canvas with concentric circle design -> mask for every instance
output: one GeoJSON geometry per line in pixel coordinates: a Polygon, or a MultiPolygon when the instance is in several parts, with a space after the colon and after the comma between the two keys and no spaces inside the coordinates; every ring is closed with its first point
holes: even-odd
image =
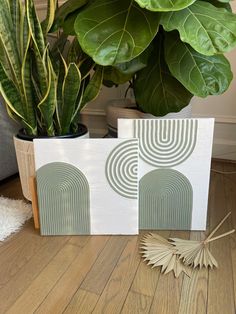
{"type": "Polygon", "coordinates": [[[138,170],[139,148],[137,139],[42,139],[34,141],[36,172],[41,235],[66,235],[89,234],[138,234],[138,170]]]}
{"type": "Polygon", "coordinates": [[[206,224],[210,170],[214,122],[213,118],[205,119],[119,119],[118,124],[118,134],[119,138],[134,138],[139,139],[139,172],[140,176],[139,185],[139,225],[140,229],[146,229],[191,230],[206,230],[206,224]]]}

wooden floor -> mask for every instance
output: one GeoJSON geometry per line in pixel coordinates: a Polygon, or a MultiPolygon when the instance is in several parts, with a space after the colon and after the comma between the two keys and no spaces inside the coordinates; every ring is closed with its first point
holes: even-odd
{"type": "MultiPolygon", "coordinates": [[[[236,291],[236,234],[211,244],[210,250],[219,263],[219,269],[212,271],[204,270],[192,272],[191,279],[183,275],[178,279],[174,279],[173,274],[161,275],[159,269],[152,269],[143,262],[139,253],[139,244],[140,236],[106,236],[42,237],[34,230],[32,221],[29,221],[19,233],[11,237],[0,245],[0,313],[15,313],[19,314],[36,313],[104,313],[112,314],[117,313],[193,314],[228,314],[235,313],[236,291]]],[[[223,216],[231,209],[232,217],[224,224],[219,233],[236,227],[236,174],[221,174],[212,172],[210,191],[208,221],[208,228],[212,229],[223,216]]],[[[16,198],[21,197],[20,187],[18,179],[14,179],[0,186],[0,195],[16,198]]],[[[199,239],[205,235],[200,232],[175,232],[161,231],[164,236],[176,236],[186,238],[199,239]]],[[[216,170],[232,172],[236,170],[236,164],[214,162],[211,166],[216,170]]]]}

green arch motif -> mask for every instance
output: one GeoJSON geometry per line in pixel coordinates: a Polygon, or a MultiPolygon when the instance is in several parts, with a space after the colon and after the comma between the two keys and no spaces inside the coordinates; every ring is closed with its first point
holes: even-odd
{"type": "Polygon", "coordinates": [[[137,199],[138,195],[138,144],[137,139],[130,139],[118,145],[112,150],[107,159],[105,168],[105,172],[107,180],[112,189],[117,193],[126,198],[137,199]]]}
{"type": "Polygon", "coordinates": [[[171,169],[158,169],[150,172],[143,176],[140,181],[139,210],[140,229],[167,229],[190,230],[191,228],[193,200],[193,192],[191,184],[185,175],[175,170],[171,169]]]}
{"type": "Polygon", "coordinates": [[[40,227],[42,235],[65,235],[90,234],[90,194],[88,181],[83,173],[79,169],[72,165],[61,162],[54,162],[45,165],[38,169],[36,173],[38,197],[40,213],[40,227]]]}
{"type": "Polygon", "coordinates": [[[139,138],[140,142],[139,146],[140,148],[140,158],[149,164],[155,167],[172,167],[182,163],[191,155],[196,145],[197,137],[198,121],[195,119],[150,119],[138,120],[134,120],[134,137],[139,138]]]}

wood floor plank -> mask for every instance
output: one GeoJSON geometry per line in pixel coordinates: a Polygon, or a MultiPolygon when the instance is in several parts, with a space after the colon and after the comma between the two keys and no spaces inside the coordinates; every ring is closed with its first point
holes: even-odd
{"type": "Polygon", "coordinates": [[[73,314],[77,313],[80,314],[84,313],[88,314],[92,313],[93,309],[94,309],[97,302],[99,298],[99,295],[90,292],[82,289],[79,289],[73,297],[68,306],[63,313],[64,314],[73,314]]]}
{"type": "MultiPolygon", "coordinates": [[[[219,264],[219,268],[209,272],[208,297],[208,314],[222,313],[221,312],[223,308],[224,313],[231,314],[235,313],[233,288],[232,269],[231,254],[230,239],[229,238],[224,238],[211,243],[210,250],[213,255],[219,264]]],[[[214,190],[211,190],[211,200],[210,229],[213,229],[226,214],[228,211],[226,200],[225,187],[226,182],[223,175],[219,174],[213,174],[212,177],[214,190]]],[[[231,225],[228,219],[218,231],[217,234],[225,232],[229,230],[231,225]]],[[[213,167],[221,171],[224,170],[220,164],[213,164],[213,167]]]]}
{"type": "Polygon", "coordinates": [[[82,282],[106,244],[109,239],[109,236],[92,236],[89,240],[84,248],[71,264],[63,275],[58,281],[51,291],[46,296],[42,303],[38,305],[38,309],[34,312],[38,314],[52,313],[54,314],[58,313],[62,313],[70,302],[73,296],[79,288],[82,282]]]}
{"type": "MultiPolygon", "coordinates": [[[[152,297],[142,294],[133,291],[129,291],[123,308],[122,309],[121,313],[124,314],[145,314],[149,313],[150,307],[152,303],[152,297]]],[[[120,313],[118,312],[117,312],[115,313],[120,313]]]]}
{"type": "Polygon", "coordinates": [[[141,259],[139,252],[139,236],[130,236],[130,239],[127,244],[119,260],[115,269],[111,275],[95,308],[93,313],[99,314],[97,313],[107,314],[120,313],[121,310],[128,292],[130,288],[141,259]]]}
{"type": "MultiPolygon", "coordinates": [[[[49,262],[61,249],[69,239],[69,237],[53,237],[48,240],[28,262],[20,270],[20,271],[15,274],[0,290],[0,314],[5,313],[8,308],[12,305],[29,286],[32,282],[49,262]]],[[[30,235],[29,240],[30,242],[30,235]]]]}
{"type": "Polygon", "coordinates": [[[69,240],[33,281],[23,293],[16,301],[8,310],[7,313],[23,313],[25,314],[34,312],[45,298],[60,278],[68,268],[73,261],[78,255],[81,252],[82,248],[73,244],[69,244],[69,240]]]}
{"type": "Polygon", "coordinates": [[[83,289],[99,295],[101,294],[118,260],[128,241],[129,236],[112,236],[109,240],[105,247],[98,258],[81,285],[81,289],[83,289]]]}
{"type": "MultiPolygon", "coordinates": [[[[236,229],[236,196],[235,198],[236,191],[236,164],[230,163],[224,165],[224,171],[227,172],[235,172],[234,174],[229,174],[224,176],[225,184],[226,196],[227,206],[227,210],[231,210],[232,213],[230,218],[231,218],[230,228],[235,229],[236,229]]],[[[236,231],[235,233],[231,235],[230,240],[231,256],[232,260],[232,267],[233,271],[232,275],[234,287],[234,289],[235,313],[236,311],[236,231]]]]}
{"type": "MultiPolygon", "coordinates": [[[[188,313],[195,314],[201,313],[202,314],[207,313],[207,297],[208,275],[208,269],[203,269],[199,270],[195,269],[191,271],[191,278],[185,275],[183,279],[181,294],[180,299],[179,309],[178,314],[186,314],[188,313]]],[[[190,237],[191,240],[200,240],[205,238],[205,233],[195,232],[191,232],[190,237]]]]}
{"type": "Polygon", "coordinates": [[[44,237],[40,237],[36,231],[35,233],[32,227],[32,222],[29,223],[20,234],[19,237],[16,237],[15,241],[11,241],[11,244],[4,247],[0,247],[0,258],[1,262],[0,273],[0,289],[4,287],[11,278],[23,268],[28,262],[38,251],[41,247],[47,243],[48,238],[44,237]]]}
{"type": "MultiPolygon", "coordinates": [[[[140,311],[137,313],[149,313],[153,298],[160,275],[160,268],[153,269],[150,265],[149,267],[146,262],[142,259],[137,271],[131,287],[129,291],[124,305],[121,313],[131,313],[132,309],[135,309],[135,311],[140,311]]],[[[166,238],[168,238],[171,232],[167,231],[158,231],[158,234],[166,238]]],[[[144,232],[144,234],[146,233],[148,232],[144,232]]]]}
{"type": "MultiPolygon", "coordinates": [[[[173,272],[165,275],[160,273],[160,275],[152,302],[150,310],[150,313],[153,314],[159,313],[172,314],[178,313],[180,302],[183,279],[185,275],[181,274],[179,278],[175,278],[173,272]]],[[[189,232],[185,231],[171,231],[166,237],[175,237],[185,239],[189,239],[189,232]]]]}

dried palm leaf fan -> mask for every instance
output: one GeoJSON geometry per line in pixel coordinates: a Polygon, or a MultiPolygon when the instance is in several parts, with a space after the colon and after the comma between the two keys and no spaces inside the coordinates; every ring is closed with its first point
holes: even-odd
{"type": "Polygon", "coordinates": [[[228,217],[230,216],[231,212],[229,212],[221,221],[210,234],[205,240],[200,241],[182,240],[184,239],[172,238],[170,239],[177,250],[177,253],[185,265],[191,266],[195,268],[198,267],[201,269],[203,267],[209,268],[218,267],[218,263],[210,252],[208,248],[209,243],[218,239],[222,238],[235,232],[235,229],[232,230],[215,237],[212,237],[221,226],[228,217]]]}
{"type": "Polygon", "coordinates": [[[143,251],[141,252],[146,261],[148,261],[148,265],[153,265],[152,268],[160,266],[161,268],[161,273],[167,274],[173,270],[175,277],[179,277],[179,275],[183,272],[189,276],[190,276],[189,268],[185,266],[182,260],[180,260],[179,255],[176,254],[177,250],[169,241],[157,234],[150,233],[150,234],[145,235],[141,241],[142,245],[141,247],[143,251]]]}
{"type": "Polygon", "coordinates": [[[213,238],[213,236],[215,233],[229,216],[232,213],[228,213],[226,216],[216,227],[205,240],[201,241],[183,240],[185,239],[173,238],[169,240],[169,241],[157,234],[152,233],[145,235],[141,241],[142,254],[146,261],[148,261],[148,265],[153,265],[153,267],[162,267],[161,270],[162,273],[166,274],[171,271],[175,272],[174,273],[175,277],[179,277],[179,275],[183,272],[189,276],[190,276],[190,266],[196,268],[209,267],[213,268],[218,266],[217,262],[207,247],[208,243],[226,236],[234,232],[234,229],[230,231],[220,235],[213,238]]]}

